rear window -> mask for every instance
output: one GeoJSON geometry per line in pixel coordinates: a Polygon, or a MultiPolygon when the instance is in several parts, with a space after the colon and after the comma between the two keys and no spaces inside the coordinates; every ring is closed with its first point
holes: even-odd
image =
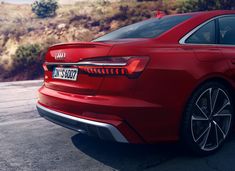
{"type": "Polygon", "coordinates": [[[189,37],[186,41],[186,43],[199,44],[215,44],[216,42],[216,35],[215,24],[215,20],[213,20],[202,27],[189,37]]]}
{"type": "Polygon", "coordinates": [[[139,38],[154,38],[159,36],[163,33],[169,30],[175,26],[192,17],[189,15],[179,15],[177,16],[165,16],[161,18],[154,18],[150,19],[140,22],[124,27],[121,28],[117,30],[103,36],[94,40],[95,41],[103,41],[119,39],[139,38]]]}
{"type": "Polygon", "coordinates": [[[235,45],[235,16],[229,16],[225,17],[219,19],[220,37],[220,43],[222,44],[235,45]]]}

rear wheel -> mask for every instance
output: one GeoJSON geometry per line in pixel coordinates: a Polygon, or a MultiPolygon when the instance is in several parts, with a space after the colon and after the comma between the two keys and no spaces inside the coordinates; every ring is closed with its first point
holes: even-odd
{"type": "Polygon", "coordinates": [[[232,126],[234,113],[233,102],[231,97],[228,91],[224,85],[216,82],[211,82],[203,85],[197,90],[193,94],[186,108],[186,110],[182,130],[182,137],[184,142],[188,148],[192,150],[196,153],[200,155],[207,155],[217,150],[221,147],[228,136],[232,126]]]}

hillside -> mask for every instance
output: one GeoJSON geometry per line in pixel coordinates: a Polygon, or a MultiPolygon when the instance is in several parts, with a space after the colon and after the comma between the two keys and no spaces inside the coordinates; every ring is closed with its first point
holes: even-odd
{"type": "Polygon", "coordinates": [[[124,1],[121,2],[116,0],[112,0],[112,2],[106,1],[79,1],[72,5],[68,4],[60,4],[56,17],[51,18],[39,19],[32,13],[30,4],[15,4],[1,3],[0,8],[5,10],[0,10],[0,19],[1,23],[0,32],[0,72],[0,81],[26,79],[34,79],[41,76],[41,72],[34,71],[35,69],[29,66],[20,67],[17,71],[12,63],[17,49],[21,46],[33,44],[34,45],[40,45],[42,50],[55,43],[78,41],[89,41],[99,36],[116,29],[124,25],[130,24],[154,16],[159,6],[159,2],[135,2],[134,0],[124,1]],[[35,72],[33,76],[31,73],[35,72]]]}
{"type": "MultiPolygon", "coordinates": [[[[36,0],[0,0],[0,2],[4,2],[16,4],[30,4],[34,2],[36,0]]],[[[70,1],[66,0],[59,0],[57,1],[61,4],[73,4],[77,2],[83,2],[88,0],[68,0],[70,1]]],[[[89,2],[96,2],[101,1],[103,0],[89,0],[89,2]]],[[[119,0],[108,0],[112,2],[119,1],[121,0],[119,0]]]]}

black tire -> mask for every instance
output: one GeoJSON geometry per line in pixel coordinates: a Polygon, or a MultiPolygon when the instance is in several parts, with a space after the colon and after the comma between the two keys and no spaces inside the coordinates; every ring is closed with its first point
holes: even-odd
{"type": "Polygon", "coordinates": [[[182,141],[185,146],[197,155],[203,156],[208,155],[215,152],[220,149],[228,137],[233,126],[234,110],[234,105],[231,93],[226,86],[218,82],[207,82],[199,87],[192,95],[186,107],[182,124],[181,135],[182,141]]]}

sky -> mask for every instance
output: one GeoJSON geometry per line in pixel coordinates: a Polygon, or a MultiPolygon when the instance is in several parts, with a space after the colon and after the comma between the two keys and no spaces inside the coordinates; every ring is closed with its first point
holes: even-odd
{"type": "MultiPolygon", "coordinates": [[[[36,0],[0,0],[0,2],[5,2],[17,4],[30,4],[36,0]]],[[[73,3],[77,1],[86,1],[84,0],[59,0],[60,3],[65,4],[69,4],[73,3]]]]}
{"type": "Polygon", "coordinates": [[[6,2],[13,3],[22,4],[23,2],[23,4],[27,3],[31,3],[35,0],[0,0],[2,2],[6,2]]]}
{"type": "MultiPolygon", "coordinates": [[[[5,2],[17,4],[30,4],[36,0],[0,0],[0,2],[5,2]]],[[[72,4],[78,1],[89,1],[87,0],[57,0],[60,2],[58,3],[65,4],[72,4]]],[[[91,1],[99,1],[97,0],[88,0],[91,1]]],[[[117,0],[109,0],[112,1],[119,1],[117,0]]]]}

